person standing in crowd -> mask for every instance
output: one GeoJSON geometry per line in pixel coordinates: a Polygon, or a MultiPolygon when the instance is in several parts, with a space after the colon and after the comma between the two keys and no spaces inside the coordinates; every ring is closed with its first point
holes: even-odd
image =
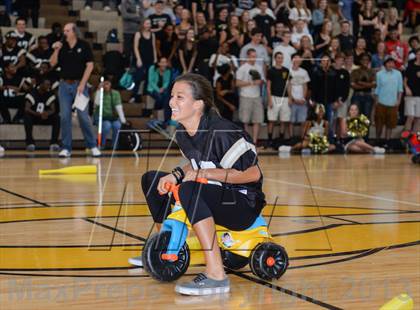
{"type": "MultiPolygon", "coordinates": [[[[333,65],[336,73],[336,94],[337,100],[335,104],[336,108],[337,124],[336,123],[337,131],[337,137],[340,138],[345,136],[345,128],[346,116],[347,112],[350,102],[351,97],[350,92],[350,74],[344,67],[344,61],[345,57],[343,53],[339,53],[335,56],[333,65]]],[[[329,124],[332,126],[335,124],[329,124]]],[[[332,129],[335,130],[335,128],[332,129]]]]}
{"type": "Polygon", "coordinates": [[[420,49],[420,40],[418,36],[416,35],[412,36],[411,36],[408,41],[409,48],[408,59],[409,62],[414,60],[416,57],[416,51],[419,47],[420,49]]]}
{"type": "Polygon", "coordinates": [[[400,40],[397,29],[392,29],[389,34],[389,37],[385,42],[387,53],[387,54],[392,56],[395,62],[396,68],[399,70],[403,70],[404,66],[407,62],[408,52],[408,45],[400,40]]]}
{"type": "Polygon", "coordinates": [[[209,65],[214,73],[213,76],[213,85],[215,85],[217,80],[218,79],[220,75],[217,69],[220,66],[224,64],[228,64],[234,72],[238,67],[238,61],[236,57],[232,55],[229,54],[229,45],[226,41],[220,45],[218,52],[210,56],[209,65]]]}
{"type": "Polygon", "coordinates": [[[375,115],[376,137],[377,139],[381,139],[384,125],[386,129],[385,136],[386,141],[384,145],[385,148],[389,146],[389,142],[391,138],[392,130],[397,126],[398,110],[400,104],[403,91],[403,81],[401,72],[395,69],[395,60],[389,55],[384,62],[384,68],[376,74],[375,105],[375,115]]]}
{"type": "Polygon", "coordinates": [[[300,54],[296,53],[292,56],[292,66],[290,70],[290,80],[288,86],[288,100],[291,107],[291,117],[289,125],[289,132],[293,132],[293,125],[296,123],[303,125],[307,117],[308,109],[307,101],[308,91],[308,83],[310,82],[310,78],[308,73],[305,69],[301,68],[302,60],[300,54]]]}
{"type": "Polygon", "coordinates": [[[376,86],[375,77],[375,71],[370,68],[370,61],[371,59],[369,54],[362,54],[360,62],[360,67],[351,73],[351,87],[353,88],[354,92],[351,102],[357,104],[362,114],[363,114],[371,120],[373,104],[372,89],[376,86]]]}
{"type": "MultiPolygon", "coordinates": [[[[290,45],[291,39],[291,33],[289,30],[285,30],[283,34],[282,41],[280,44],[275,47],[273,51],[273,55],[276,55],[277,52],[281,52],[283,55],[284,60],[283,62],[283,66],[288,69],[290,69],[292,65],[291,56],[296,53],[296,49],[290,45]]],[[[276,64],[275,63],[275,60],[273,56],[272,65],[276,64]]]]}
{"type": "Polygon", "coordinates": [[[362,55],[368,53],[366,46],[367,46],[366,41],[363,37],[358,37],[356,43],[356,45],[353,52],[354,58],[354,64],[358,66],[360,66],[361,65],[360,60],[362,55]]]}
{"type": "Polygon", "coordinates": [[[152,31],[156,33],[161,32],[165,26],[172,23],[171,17],[163,11],[164,7],[164,4],[162,0],[160,0],[155,3],[154,8],[154,13],[148,16],[151,22],[152,27],[152,31]]]}
{"type": "Polygon", "coordinates": [[[406,118],[405,129],[414,133],[420,131],[420,47],[416,51],[416,57],[414,61],[409,64],[407,69],[405,73],[404,82],[404,86],[406,95],[405,100],[405,114],[406,118]]]}
{"type": "Polygon", "coordinates": [[[341,25],[341,31],[339,35],[337,36],[340,42],[341,51],[345,53],[352,52],[353,50],[354,45],[355,41],[354,36],[350,33],[350,29],[351,29],[349,21],[345,20],[340,23],[341,25]]]}
{"type": "Polygon", "coordinates": [[[374,31],[378,26],[378,17],[373,5],[373,0],[365,0],[364,4],[363,5],[362,10],[359,15],[359,21],[361,28],[361,33],[362,37],[364,37],[368,45],[368,49],[370,50],[369,45],[373,37],[374,31]]]}
{"type": "Polygon", "coordinates": [[[385,59],[386,55],[386,47],[384,42],[379,42],[377,45],[376,49],[376,53],[372,55],[372,59],[371,66],[374,70],[378,71],[382,68],[384,59],[385,59]]]}
{"type": "Polygon", "coordinates": [[[306,0],[295,0],[294,2],[295,6],[290,10],[289,19],[293,27],[295,27],[297,23],[298,20],[303,20],[305,23],[304,31],[309,34],[309,24],[312,18],[312,15],[306,4],[306,0]]]}
{"type": "Polygon", "coordinates": [[[313,43],[313,39],[311,35],[304,31],[305,24],[304,20],[300,19],[299,19],[296,24],[296,26],[295,26],[291,36],[291,42],[293,46],[296,50],[299,50],[300,48],[300,41],[303,36],[308,36],[310,39],[311,43],[313,43]]]}
{"type": "Polygon", "coordinates": [[[253,126],[252,131],[253,144],[257,145],[260,126],[264,119],[264,111],[261,93],[261,88],[264,83],[264,75],[262,67],[256,64],[257,53],[255,49],[251,48],[247,50],[247,62],[240,66],[236,74],[236,85],[239,89],[240,96],[239,105],[239,119],[245,126],[246,131],[250,131],[249,125],[251,122],[253,126]]]}
{"type": "Polygon", "coordinates": [[[192,73],[195,71],[196,67],[197,53],[198,55],[197,48],[197,43],[195,37],[194,31],[191,27],[186,33],[185,38],[181,43],[180,48],[178,51],[178,55],[181,68],[183,74],[188,73],[192,73]]]}
{"type": "Polygon", "coordinates": [[[144,11],[143,5],[143,1],[129,0],[122,0],[120,6],[119,6],[121,14],[123,25],[123,31],[124,53],[127,58],[131,61],[134,50],[133,48],[134,36],[137,31],[138,31],[140,23],[141,23],[144,17],[143,15],[144,11]]]}
{"type": "Polygon", "coordinates": [[[240,22],[239,17],[235,15],[231,15],[228,22],[228,28],[220,33],[219,40],[221,46],[226,41],[229,45],[229,53],[235,56],[235,57],[239,57],[240,51],[244,43],[244,36],[240,27],[240,22]]]}
{"type": "Polygon", "coordinates": [[[267,73],[267,85],[268,107],[267,113],[268,125],[268,146],[273,147],[273,129],[275,122],[280,121],[280,131],[279,142],[283,142],[286,125],[288,129],[288,138],[291,138],[292,134],[290,130],[289,124],[291,116],[291,112],[289,104],[287,91],[289,79],[289,70],[283,66],[283,61],[284,57],[281,52],[277,52],[274,56],[276,65],[269,69],[267,73]]]}
{"type": "Polygon", "coordinates": [[[174,68],[174,67],[178,67],[177,63],[178,59],[177,54],[177,47],[179,47],[179,42],[174,30],[174,25],[168,24],[163,28],[162,35],[156,39],[156,46],[157,54],[158,58],[165,57],[168,61],[170,66],[174,68]]]}
{"type": "MultiPolygon", "coordinates": [[[[136,85],[133,90],[133,96],[130,101],[133,102],[140,102],[137,97],[140,87],[141,82],[145,82],[144,83],[143,99],[146,95],[147,83],[147,76],[149,68],[157,61],[156,39],[155,35],[151,30],[151,23],[150,19],[144,19],[139,31],[135,33],[134,40],[134,52],[136,63],[136,70],[134,78],[136,85]]],[[[144,98],[142,102],[145,102],[144,98]]]]}
{"type": "Polygon", "coordinates": [[[248,50],[251,49],[255,50],[257,54],[256,57],[256,65],[260,66],[262,70],[265,70],[266,64],[269,63],[269,56],[266,48],[262,43],[262,38],[263,38],[261,30],[258,28],[254,28],[251,32],[251,42],[243,46],[240,53],[240,59],[241,63],[243,63],[247,61],[248,55],[248,50]]]}
{"type": "Polygon", "coordinates": [[[232,68],[230,64],[225,63],[217,67],[217,69],[219,76],[216,82],[216,103],[220,112],[221,116],[233,122],[235,115],[233,114],[237,111],[238,105],[238,101],[235,84],[235,79],[232,73],[232,68]]]}
{"type": "Polygon", "coordinates": [[[320,66],[313,71],[311,77],[311,88],[312,90],[311,95],[312,99],[315,104],[320,104],[324,105],[327,119],[329,124],[329,128],[328,137],[331,139],[334,135],[334,122],[337,115],[336,111],[338,98],[337,96],[338,90],[337,77],[337,73],[331,66],[331,58],[327,54],[322,56],[320,63],[320,66]]]}
{"type": "Polygon", "coordinates": [[[60,128],[60,121],[58,113],[56,109],[56,97],[51,88],[51,81],[46,78],[42,80],[38,81],[38,86],[25,96],[25,108],[24,123],[26,138],[26,151],[32,152],[36,150],[35,142],[32,135],[33,125],[48,125],[52,126],[50,145],[50,151],[54,152],[59,150],[58,140],[60,128]]]}
{"type": "MultiPolygon", "coordinates": [[[[102,126],[101,147],[104,148],[106,147],[106,141],[109,134],[112,129],[112,147],[114,150],[117,146],[116,144],[119,130],[121,129],[121,125],[126,123],[126,119],[123,110],[120,93],[112,88],[111,80],[106,79],[103,84],[103,99],[102,103],[103,107],[102,118],[102,126]]],[[[94,122],[97,126],[99,123],[99,117],[100,95],[100,89],[96,92],[95,99],[94,122]]]]}
{"type": "Polygon", "coordinates": [[[268,16],[267,10],[269,9],[268,2],[265,0],[261,1],[260,0],[259,9],[259,13],[254,16],[253,18],[256,22],[258,28],[261,29],[263,36],[267,39],[271,38],[274,34],[274,27],[275,21],[273,17],[269,15],[268,16]]]}
{"type": "MultiPolygon", "coordinates": [[[[58,156],[63,157],[70,157],[72,149],[72,107],[77,95],[82,95],[88,98],[88,92],[87,83],[93,69],[93,57],[91,49],[88,43],[78,37],[76,24],[69,23],[64,26],[64,35],[66,39],[64,43],[58,42],[54,43],[54,52],[50,58],[50,62],[53,67],[57,65],[61,68],[60,73],[59,99],[61,120],[62,140],[62,149],[58,156]]],[[[79,122],[86,143],[86,147],[90,150],[92,156],[97,157],[102,155],[97,147],[96,141],[89,115],[88,106],[86,105],[83,110],[82,107],[76,109],[79,122]]]]}

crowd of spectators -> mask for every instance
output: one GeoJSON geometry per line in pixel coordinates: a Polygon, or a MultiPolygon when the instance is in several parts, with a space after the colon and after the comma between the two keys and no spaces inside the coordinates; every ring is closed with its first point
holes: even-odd
{"type": "MultiPolygon", "coordinates": [[[[355,105],[356,113],[367,117],[376,129],[376,141],[366,141],[378,146],[388,147],[394,128],[400,123],[407,130],[415,132],[420,130],[420,63],[419,36],[414,32],[419,23],[419,0],[374,1],[370,0],[239,0],[235,1],[215,0],[186,0],[170,1],[136,0],[108,1],[104,0],[104,11],[119,10],[123,23],[123,37],[118,39],[123,45],[123,50],[106,52],[103,59],[104,73],[112,84],[107,87],[112,99],[112,88],[121,88],[120,79],[127,73],[134,79],[131,102],[147,102],[147,97],[153,98],[154,108],[147,104],[142,116],[156,115],[153,111],[164,109],[165,113],[163,127],[171,125],[169,103],[171,81],[178,75],[189,72],[201,73],[213,83],[218,107],[222,116],[234,121],[248,129],[255,143],[260,145],[260,128],[267,124],[266,147],[294,144],[296,139],[302,142],[307,138],[308,121],[322,127],[330,143],[336,145],[344,144],[348,135],[348,120],[351,106],[355,105]],[[319,124],[315,110],[322,111],[323,122],[319,124]],[[276,123],[280,123],[279,134],[274,128],[276,123]],[[297,133],[297,124],[302,125],[297,133]]],[[[51,149],[57,149],[57,118],[59,107],[57,96],[38,114],[29,111],[39,109],[32,102],[44,94],[28,97],[33,92],[54,92],[61,77],[50,64],[49,59],[53,52],[53,43],[62,39],[61,25],[55,25],[48,36],[35,39],[25,31],[25,18],[17,18],[16,30],[5,34],[2,46],[1,114],[3,123],[25,123],[28,149],[34,149],[31,128],[34,117],[40,117],[42,122],[51,122],[56,130],[52,130],[51,149]],[[12,120],[7,110],[13,106],[19,110],[12,120]],[[47,75],[49,84],[43,83],[47,75]]],[[[351,147],[351,151],[373,151],[367,147],[351,147]]],[[[85,9],[92,9],[92,1],[87,0],[85,9]]],[[[34,12],[31,8],[24,16],[34,12]]]]}

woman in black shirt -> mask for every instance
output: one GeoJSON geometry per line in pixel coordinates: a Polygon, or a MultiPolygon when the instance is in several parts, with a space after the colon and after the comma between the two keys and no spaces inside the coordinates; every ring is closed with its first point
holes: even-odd
{"type": "Polygon", "coordinates": [[[189,284],[188,292],[183,291],[184,285],[177,285],[176,291],[185,294],[192,294],[191,285],[201,288],[209,283],[220,292],[229,292],[229,281],[224,272],[220,250],[215,237],[215,223],[232,230],[244,230],[251,226],[259,215],[265,204],[265,199],[262,189],[263,176],[259,167],[256,149],[249,135],[230,121],[220,117],[215,107],[212,86],[202,75],[188,73],[177,78],[171,92],[170,106],[172,110],[172,119],[180,124],[177,131],[176,139],[182,153],[189,163],[183,167],[175,168],[172,174],[153,171],[148,172],[142,176],[142,188],[154,221],[159,224],[165,219],[168,199],[167,191],[165,187],[166,183],[181,184],[179,191],[180,201],[201,244],[206,262],[206,271],[189,284]],[[197,178],[205,178],[209,180],[208,185],[196,182],[197,178]]]}

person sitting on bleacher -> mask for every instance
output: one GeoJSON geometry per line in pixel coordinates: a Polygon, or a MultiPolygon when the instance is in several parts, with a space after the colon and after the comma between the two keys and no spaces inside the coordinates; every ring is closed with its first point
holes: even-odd
{"type": "MultiPolygon", "coordinates": [[[[53,70],[52,69],[50,64],[49,61],[45,61],[40,64],[40,66],[37,71],[36,74],[36,80],[39,81],[44,79],[48,79],[51,83],[51,90],[57,95],[60,80],[57,71],[53,70]]],[[[57,110],[59,110],[58,105],[57,106],[57,110]]]]}
{"type": "MultiPolygon", "coordinates": [[[[116,4],[114,0],[103,0],[103,7],[104,11],[108,12],[111,11],[111,1],[115,7],[115,3],[116,4]]],[[[85,3],[85,10],[91,10],[93,5],[93,0],[86,0],[85,3]]]]}
{"type": "Polygon", "coordinates": [[[58,144],[58,139],[60,127],[60,121],[57,109],[56,108],[56,97],[51,88],[51,81],[46,78],[39,81],[39,86],[34,89],[25,96],[25,109],[24,122],[26,138],[26,150],[32,152],[36,148],[32,133],[33,129],[33,125],[52,125],[52,130],[50,144],[50,151],[58,151],[60,148],[58,144]]]}
{"type": "Polygon", "coordinates": [[[26,56],[30,61],[32,66],[36,68],[40,67],[41,63],[45,62],[49,62],[49,60],[53,52],[52,48],[49,46],[47,38],[44,36],[40,36],[38,39],[38,43],[37,48],[27,53],[26,56]]]}
{"type": "Polygon", "coordinates": [[[18,19],[17,17],[15,24],[16,24],[16,28],[14,32],[17,36],[17,46],[27,51],[31,50],[36,44],[36,37],[34,36],[30,33],[26,31],[26,19],[21,17],[19,17],[18,19]]]}
{"type": "MultiPolygon", "coordinates": [[[[109,79],[106,79],[103,84],[104,91],[103,96],[103,103],[102,126],[102,131],[101,146],[105,149],[107,137],[112,129],[112,148],[116,147],[117,136],[122,124],[126,124],[126,119],[123,110],[121,98],[120,94],[117,90],[113,90],[111,82],[109,79]]],[[[99,117],[100,95],[100,90],[98,89],[95,96],[94,124],[97,125],[99,124],[99,117]]]]}
{"type": "Polygon", "coordinates": [[[24,109],[24,97],[25,93],[29,91],[31,87],[30,79],[25,78],[17,72],[16,66],[11,62],[7,62],[4,66],[4,73],[0,81],[0,86],[1,96],[0,109],[4,124],[5,123],[11,123],[11,118],[10,113],[8,109],[11,108],[17,109],[17,112],[13,119],[13,123],[23,123],[24,109]]]}
{"type": "Polygon", "coordinates": [[[26,66],[26,61],[25,57],[26,51],[17,45],[17,37],[16,33],[11,31],[6,34],[5,37],[6,41],[2,48],[1,59],[2,67],[4,71],[5,64],[9,62],[15,65],[16,69],[18,70],[26,66]]]}

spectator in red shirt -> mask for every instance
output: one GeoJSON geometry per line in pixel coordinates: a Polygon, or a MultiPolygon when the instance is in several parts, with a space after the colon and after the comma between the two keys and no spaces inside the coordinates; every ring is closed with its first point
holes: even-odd
{"type": "Polygon", "coordinates": [[[408,46],[407,44],[402,42],[399,38],[398,31],[398,29],[393,29],[389,34],[389,39],[385,42],[386,48],[386,52],[387,54],[392,56],[395,61],[395,65],[396,69],[402,70],[405,63],[406,63],[408,55],[408,46]]]}

